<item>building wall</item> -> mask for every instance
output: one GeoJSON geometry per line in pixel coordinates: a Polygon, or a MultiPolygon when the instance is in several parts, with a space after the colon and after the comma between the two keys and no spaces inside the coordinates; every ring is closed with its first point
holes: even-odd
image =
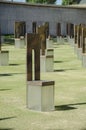
{"type": "Polygon", "coordinates": [[[86,8],[81,8],[67,7],[51,6],[34,5],[17,3],[7,2],[0,2],[0,20],[1,30],[2,34],[13,34],[14,32],[14,25],[15,21],[25,21],[26,23],[26,31],[28,32],[32,32],[32,22],[34,21],[38,23],[39,24],[41,24],[45,22],[49,22],[50,32],[51,35],[56,35],[56,25],[59,21],[61,23],[63,27],[62,30],[62,34],[66,35],[64,34],[67,32],[65,31],[66,27],[65,28],[66,23],[71,23],[78,24],[82,23],[86,24],[86,8]]]}
{"type": "Polygon", "coordinates": [[[86,0],[78,0],[79,2],[79,4],[86,4],[86,0]]]}

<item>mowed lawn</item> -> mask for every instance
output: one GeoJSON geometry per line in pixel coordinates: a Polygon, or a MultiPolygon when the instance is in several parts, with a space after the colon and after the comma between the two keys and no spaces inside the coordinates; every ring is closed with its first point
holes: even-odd
{"type": "Polygon", "coordinates": [[[1,48],[4,50],[9,50],[9,66],[0,66],[0,130],[86,130],[86,68],[82,68],[82,63],[78,58],[77,60],[77,56],[74,52],[74,48],[72,47],[68,44],[60,45],[56,45],[55,43],[54,48],[54,72],[51,72],[41,73],[41,79],[50,80],[54,80],[55,82],[55,111],[47,112],[40,112],[32,111],[27,108],[26,101],[26,48],[22,49],[18,49],[13,46],[15,45],[5,45],[1,48]]]}

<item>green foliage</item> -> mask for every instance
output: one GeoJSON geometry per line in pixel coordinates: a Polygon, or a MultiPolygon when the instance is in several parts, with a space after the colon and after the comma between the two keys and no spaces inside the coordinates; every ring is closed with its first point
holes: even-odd
{"type": "Polygon", "coordinates": [[[62,3],[62,5],[66,5],[77,4],[77,0],[63,0],[62,3]]]}
{"type": "Polygon", "coordinates": [[[35,3],[41,3],[41,4],[43,3],[46,4],[44,3],[49,4],[53,4],[57,1],[55,0],[26,0],[26,2],[35,3]]]}

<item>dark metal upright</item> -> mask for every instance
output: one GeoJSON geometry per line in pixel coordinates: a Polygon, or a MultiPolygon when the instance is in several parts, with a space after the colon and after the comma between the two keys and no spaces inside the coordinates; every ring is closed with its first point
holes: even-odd
{"type": "Polygon", "coordinates": [[[1,50],[1,26],[0,28],[0,52],[1,50]]]}
{"type": "Polygon", "coordinates": [[[39,34],[27,34],[26,38],[27,36],[27,81],[32,81],[33,79],[33,72],[32,68],[33,70],[32,63],[32,48],[34,51],[34,67],[35,73],[34,71],[35,74],[34,75],[35,79],[33,80],[40,80],[40,38],[39,34]]]}
{"type": "Polygon", "coordinates": [[[86,53],[86,26],[83,26],[82,29],[82,42],[83,40],[82,47],[82,53],[86,53]]]}
{"type": "Polygon", "coordinates": [[[32,33],[36,34],[36,30],[37,24],[38,23],[34,22],[32,24],[32,33]]]}
{"type": "Polygon", "coordinates": [[[61,36],[61,23],[57,23],[57,36],[61,36]]]}
{"type": "Polygon", "coordinates": [[[26,23],[23,21],[16,21],[15,24],[15,38],[20,38],[20,36],[25,36],[26,30],[26,23]]]}
{"type": "Polygon", "coordinates": [[[77,25],[74,25],[74,44],[77,44],[77,25]]]}
{"type": "Polygon", "coordinates": [[[43,26],[39,26],[37,29],[37,32],[40,36],[41,40],[41,44],[40,48],[42,49],[42,55],[45,55],[46,43],[46,26],[45,25],[41,25],[43,26]]]}

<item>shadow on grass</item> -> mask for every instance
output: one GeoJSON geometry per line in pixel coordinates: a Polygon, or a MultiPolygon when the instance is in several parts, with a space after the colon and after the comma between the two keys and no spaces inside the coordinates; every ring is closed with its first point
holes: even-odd
{"type": "Polygon", "coordinates": [[[12,89],[0,89],[0,91],[7,91],[12,89]]]}
{"type": "Polygon", "coordinates": [[[78,108],[72,106],[82,105],[86,105],[86,102],[82,103],[69,104],[65,105],[55,106],[55,110],[58,111],[63,111],[76,109],[78,108]]]}
{"type": "Polygon", "coordinates": [[[62,130],[64,129],[56,129],[52,128],[52,129],[51,129],[50,128],[46,130],[62,130]]]}
{"type": "Polygon", "coordinates": [[[15,41],[14,42],[14,37],[12,36],[5,36],[5,39],[4,39],[6,46],[7,44],[10,45],[14,45],[15,41]]]}
{"type": "MultiPolygon", "coordinates": [[[[6,120],[14,118],[16,118],[16,116],[12,116],[14,117],[10,117],[0,118],[0,121],[6,120]]],[[[12,128],[0,128],[0,130],[15,130],[12,128]]]]}
{"type": "Polygon", "coordinates": [[[7,73],[5,74],[0,74],[0,76],[11,76],[19,74],[26,74],[24,73],[7,73]]]}
{"type": "Polygon", "coordinates": [[[12,128],[0,128],[0,130],[15,130],[12,128]]]}
{"type": "Polygon", "coordinates": [[[12,116],[14,117],[8,117],[0,118],[0,121],[4,120],[13,119],[11,118],[16,118],[16,116],[12,116]]]}
{"type": "Polygon", "coordinates": [[[59,106],[55,106],[55,110],[58,111],[64,111],[68,110],[77,109],[77,108],[69,106],[70,105],[63,105],[59,106]]]}
{"type": "Polygon", "coordinates": [[[20,64],[8,64],[11,66],[18,66],[20,64]]]}
{"type": "Polygon", "coordinates": [[[12,74],[0,74],[0,76],[12,76],[12,74]]]}
{"type": "Polygon", "coordinates": [[[54,70],[54,72],[64,72],[66,70],[62,69],[58,69],[60,70],[54,70]]]}
{"type": "Polygon", "coordinates": [[[54,72],[64,72],[70,70],[77,70],[73,68],[69,68],[71,69],[62,69],[54,70],[54,72]]]}
{"type": "Polygon", "coordinates": [[[3,45],[6,46],[8,45],[13,46],[14,45],[14,41],[12,40],[7,40],[9,41],[5,41],[3,45]]]}
{"type": "Polygon", "coordinates": [[[61,63],[65,61],[63,61],[54,61],[54,63],[61,63]]]}

